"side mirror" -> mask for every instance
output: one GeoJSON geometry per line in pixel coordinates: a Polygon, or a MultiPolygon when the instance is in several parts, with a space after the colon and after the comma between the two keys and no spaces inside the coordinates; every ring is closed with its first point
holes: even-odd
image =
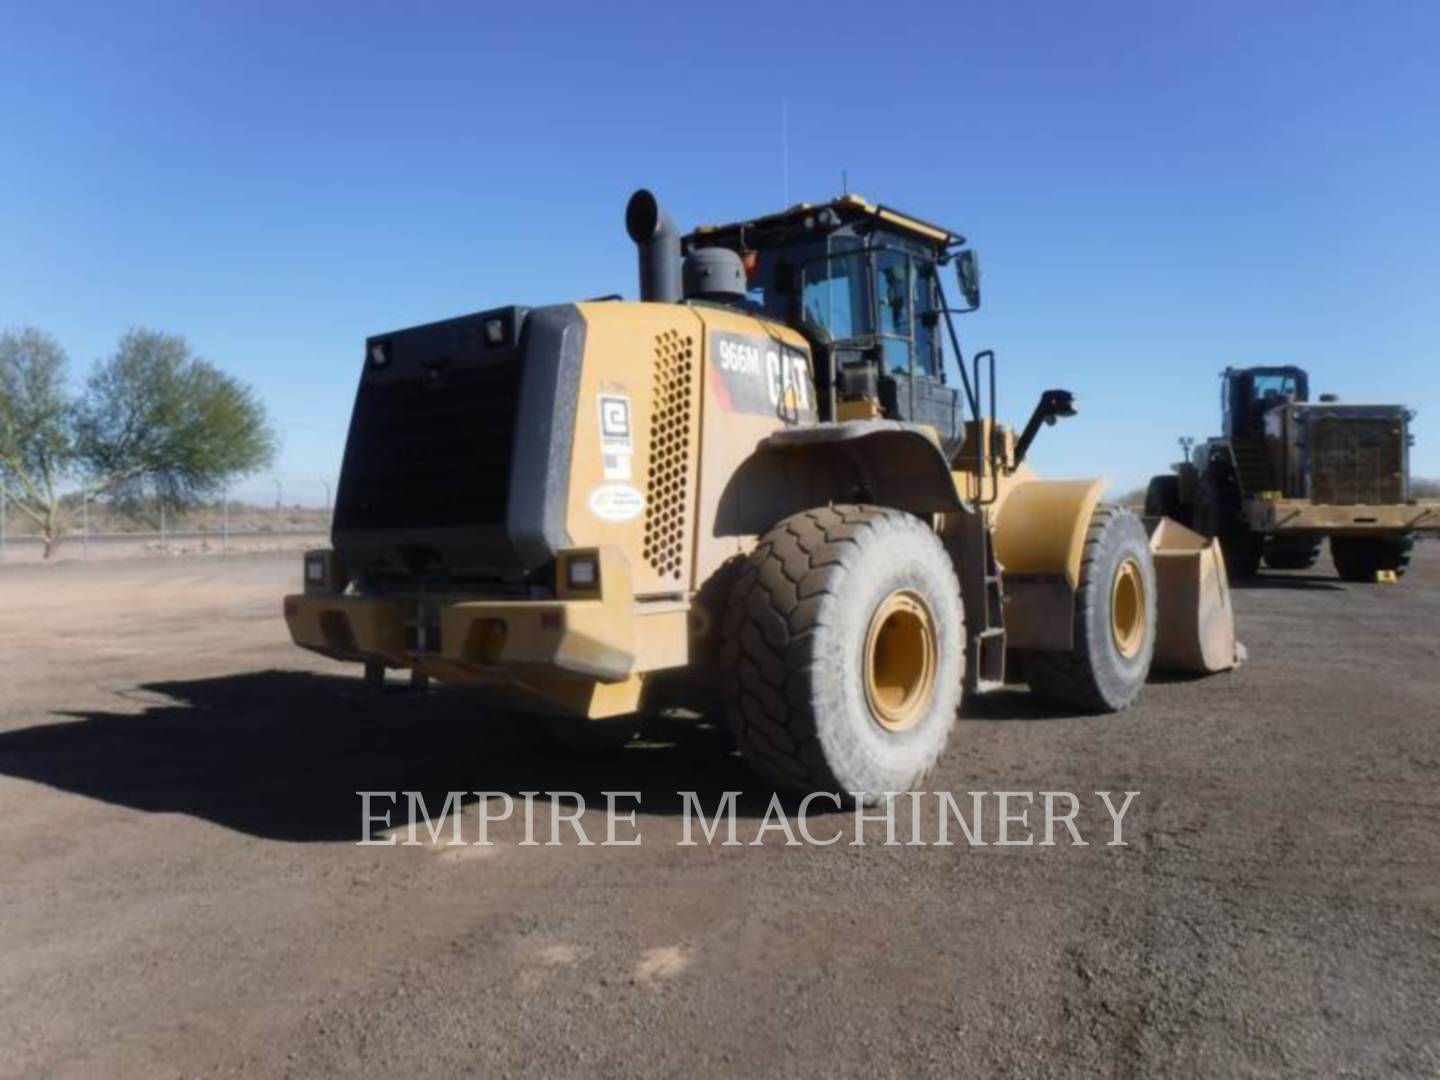
{"type": "Polygon", "coordinates": [[[977,309],[980,303],[980,272],[976,252],[972,249],[966,249],[958,253],[956,260],[957,276],[961,293],[970,309],[977,309]]]}

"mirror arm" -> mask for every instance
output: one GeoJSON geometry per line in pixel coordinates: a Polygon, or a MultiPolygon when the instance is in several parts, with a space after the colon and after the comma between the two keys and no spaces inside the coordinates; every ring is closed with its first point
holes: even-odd
{"type": "Polygon", "coordinates": [[[1023,461],[1042,424],[1053,425],[1059,418],[1074,416],[1078,412],[1073,393],[1065,390],[1054,389],[1044,391],[1016,444],[1014,461],[1017,466],[1023,461]]]}
{"type": "Polygon", "coordinates": [[[961,349],[959,339],[952,320],[952,309],[948,306],[939,275],[935,275],[935,284],[940,303],[938,313],[944,317],[948,337],[950,341],[966,398],[973,418],[979,420],[979,404],[973,387],[965,369],[964,355],[961,349]]]}

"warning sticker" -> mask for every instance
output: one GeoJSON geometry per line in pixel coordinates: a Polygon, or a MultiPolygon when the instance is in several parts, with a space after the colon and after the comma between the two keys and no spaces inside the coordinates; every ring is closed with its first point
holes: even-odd
{"type": "Polygon", "coordinates": [[[616,522],[628,521],[637,517],[644,511],[645,503],[644,496],[637,490],[627,484],[615,483],[599,486],[591,491],[588,501],[590,511],[597,517],[607,521],[616,522]]]}
{"type": "Polygon", "coordinates": [[[633,454],[633,439],[629,398],[621,394],[603,393],[598,396],[600,443],[604,475],[607,480],[630,480],[633,454]]]}

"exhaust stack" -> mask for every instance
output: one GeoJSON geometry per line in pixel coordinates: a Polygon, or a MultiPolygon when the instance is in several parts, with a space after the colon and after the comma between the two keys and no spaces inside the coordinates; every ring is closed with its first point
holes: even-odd
{"type": "Polygon", "coordinates": [[[676,304],[682,299],[682,282],[680,234],[653,194],[648,189],[639,189],[631,196],[625,211],[627,233],[638,248],[640,293],[640,300],[676,304]]]}

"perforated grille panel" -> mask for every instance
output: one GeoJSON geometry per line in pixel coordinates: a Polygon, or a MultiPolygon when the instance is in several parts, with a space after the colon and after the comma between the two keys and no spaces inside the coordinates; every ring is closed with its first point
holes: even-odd
{"type": "Polygon", "coordinates": [[[1311,496],[1315,502],[1336,505],[1381,505],[1403,502],[1405,498],[1404,458],[1404,430],[1397,421],[1386,419],[1323,417],[1312,423],[1310,436],[1311,496]]]}
{"type": "Polygon", "coordinates": [[[691,386],[696,364],[693,338],[671,329],[656,336],[654,350],[654,412],[652,418],[650,456],[648,465],[643,556],[655,573],[679,581],[683,572],[685,538],[687,534],[689,440],[691,433],[691,386]]]}

